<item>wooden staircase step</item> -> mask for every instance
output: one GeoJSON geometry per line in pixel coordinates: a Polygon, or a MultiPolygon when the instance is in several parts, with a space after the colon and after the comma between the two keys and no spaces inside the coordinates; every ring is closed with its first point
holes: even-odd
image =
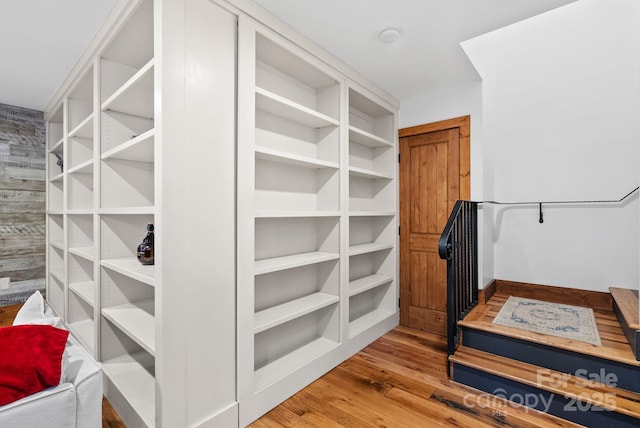
{"type": "MultiPolygon", "coordinates": [[[[463,328],[473,329],[525,341],[591,356],[634,366],[640,366],[640,362],[636,360],[635,356],[628,343],[624,343],[606,340],[606,334],[601,334],[601,338],[606,346],[598,346],[583,342],[524,330],[500,325],[494,323],[486,320],[470,320],[466,318],[458,323],[463,328]]],[[[620,335],[623,340],[624,336],[620,335]]]]}
{"type": "Polygon", "coordinates": [[[640,314],[639,303],[638,290],[610,287],[610,291],[612,298],[612,304],[615,315],[628,341],[636,360],[640,360],[640,323],[639,318],[640,314]]]}
{"type": "Polygon", "coordinates": [[[616,387],[617,380],[613,374],[604,372],[593,374],[583,373],[588,379],[548,369],[460,345],[454,355],[449,357],[450,362],[468,367],[526,385],[586,404],[628,416],[632,418],[640,419],[640,394],[616,387]],[[601,376],[606,377],[603,379],[595,379],[601,376]],[[596,382],[600,380],[604,382],[596,382]]]}
{"type": "Polygon", "coordinates": [[[618,306],[623,317],[627,325],[634,330],[640,330],[639,312],[639,305],[638,290],[610,287],[609,289],[614,301],[618,306]]]}

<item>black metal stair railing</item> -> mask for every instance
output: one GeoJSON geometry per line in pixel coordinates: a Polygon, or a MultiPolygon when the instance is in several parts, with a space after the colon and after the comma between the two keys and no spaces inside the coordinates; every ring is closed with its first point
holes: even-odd
{"type": "Polygon", "coordinates": [[[460,332],[458,324],[478,303],[478,264],[477,213],[479,204],[504,205],[537,205],[539,209],[538,223],[544,223],[542,205],[597,205],[620,204],[640,191],[639,185],[621,198],[606,200],[583,200],[537,201],[501,202],[491,200],[478,202],[458,200],[455,205],[439,240],[439,256],[447,261],[447,350],[448,356],[453,354],[458,343],[460,332]]]}
{"type": "Polygon", "coordinates": [[[439,241],[439,256],[447,261],[447,355],[453,355],[459,339],[459,332],[458,321],[463,319],[467,313],[478,304],[478,255],[477,218],[478,202],[457,200],[439,241]]]}

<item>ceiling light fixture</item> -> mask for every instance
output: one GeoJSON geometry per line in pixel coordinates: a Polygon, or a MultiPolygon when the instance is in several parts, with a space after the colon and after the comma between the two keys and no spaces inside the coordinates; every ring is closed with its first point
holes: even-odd
{"type": "Polygon", "coordinates": [[[392,43],[398,40],[400,36],[400,31],[396,28],[387,28],[380,32],[379,37],[379,38],[383,43],[387,44],[392,43]]]}

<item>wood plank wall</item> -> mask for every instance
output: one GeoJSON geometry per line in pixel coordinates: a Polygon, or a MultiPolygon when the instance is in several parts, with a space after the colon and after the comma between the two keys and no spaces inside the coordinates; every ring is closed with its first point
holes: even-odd
{"type": "MultiPolygon", "coordinates": [[[[44,285],[45,271],[45,158],[46,148],[43,112],[4,104],[0,104],[0,278],[10,277],[12,283],[22,281],[41,280],[44,285]]],[[[12,299],[6,297],[7,292],[2,292],[1,304],[11,304],[12,299]]]]}

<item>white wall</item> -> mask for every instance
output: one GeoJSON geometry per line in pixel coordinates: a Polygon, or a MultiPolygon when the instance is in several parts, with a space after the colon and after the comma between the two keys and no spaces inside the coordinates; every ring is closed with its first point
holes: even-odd
{"type": "MultiPolygon", "coordinates": [[[[492,183],[492,179],[487,180],[484,176],[493,172],[484,168],[487,162],[491,165],[492,160],[485,158],[490,151],[483,143],[483,122],[482,113],[483,109],[482,82],[478,81],[453,87],[441,88],[435,91],[420,95],[402,102],[399,117],[399,127],[403,128],[469,115],[471,119],[470,139],[471,143],[471,200],[482,200],[488,192],[492,196],[492,187],[483,183],[492,183]]],[[[479,275],[481,287],[494,278],[493,267],[493,246],[491,238],[493,234],[493,217],[491,207],[483,207],[479,214],[479,240],[483,243],[483,247],[479,253],[479,275]],[[483,239],[486,235],[490,239],[483,239]],[[490,214],[486,216],[488,210],[490,214]]]]}
{"type": "MultiPolygon", "coordinates": [[[[483,79],[483,139],[490,142],[492,167],[485,162],[484,169],[493,169],[493,185],[491,173],[484,173],[484,189],[494,187],[495,199],[502,201],[534,201],[612,199],[620,197],[638,185],[639,135],[637,121],[640,117],[639,64],[640,6],[633,0],[606,2],[599,0],[583,0],[463,43],[464,47],[483,79]]],[[[545,223],[539,225],[537,207],[496,207],[493,241],[494,257],[494,274],[496,278],[593,290],[606,291],[608,286],[638,288],[639,266],[638,194],[627,203],[615,206],[544,206],[545,223]]]]}

